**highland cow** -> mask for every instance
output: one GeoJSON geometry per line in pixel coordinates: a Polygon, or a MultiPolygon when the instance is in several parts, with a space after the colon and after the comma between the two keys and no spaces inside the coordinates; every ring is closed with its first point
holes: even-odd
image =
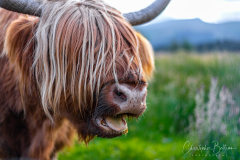
{"type": "Polygon", "coordinates": [[[54,159],[57,152],[65,146],[70,145],[75,131],[81,140],[87,143],[96,136],[110,138],[118,136],[128,132],[127,124],[125,120],[125,116],[138,117],[144,112],[146,107],[147,81],[151,76],[154,68],[153,53],[149,42],[132,28],[130,24],[139,24],[152,19],[164,9],[169,1],[155,2],[151,7],[157,7],[158,11],[153,14],[145,12],[142,18],[136,18],[133,13],[125,15],[126,20],[121,13],[100,0],[61,0],[38,2],[26,0],[0,0],[0,6],[3,7],[0,11],[0,109],[0,159],[15,158],[23,159],[25,157],[46,160],[54,159]],[[149,14],[151,19],[143,17],[149,14]],[[131,20],[131,16],[137,20],[131,20]]]}

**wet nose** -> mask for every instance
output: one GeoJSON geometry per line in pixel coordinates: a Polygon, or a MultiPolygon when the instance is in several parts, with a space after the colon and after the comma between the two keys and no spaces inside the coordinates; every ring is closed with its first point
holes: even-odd
{"type": "Polygon", "coordinates": [[[112,98],[112,100],[118,107],[119,108],[119,112],[116,114],[129,114],[133,116],[139,116],[145,111],[146,107],[146,103],[147,87],[146,85],[141,85],[133,87],[133,86],[126,84],[115,84],[110,88],[112,88],[111,92],[113,100],[112,98]]]}

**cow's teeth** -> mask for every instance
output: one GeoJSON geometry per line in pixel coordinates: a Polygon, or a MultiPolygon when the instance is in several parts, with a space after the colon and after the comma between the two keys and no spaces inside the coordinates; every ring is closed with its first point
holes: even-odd
{"type": "Polygon", "coordinates": [[[103,126],[107,126],[107,125],[104,120],[104,118],[101,122],[101,123],[103,126]]]}

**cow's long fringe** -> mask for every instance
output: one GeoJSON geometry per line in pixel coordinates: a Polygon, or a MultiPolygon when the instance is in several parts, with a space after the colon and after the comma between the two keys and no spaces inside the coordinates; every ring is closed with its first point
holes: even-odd
{"type": "Polygon", "coordinates": [[[40,89],[41,99],[44,110],[47,116],[51,118],[50,110],[57,111],[57,107],[60,102],[60,97],[64,96],[66,101],[69,97],[77,101],[79,106],[80,111],[85,108],[93,105],[94,97],[97,98],[100,91],[102,78],[109,74],[113,74],[116,83],[118,83],[118,77],[116,69],[116,65],[117,57],[128,55],[127,61],[128,69],[132,69],[130,63],[136,63],[139,68],[136,68],[141,76],[141,63],[138,55],[138,40],[131,27],[124,19],[120,12],[110,7],[100,0],[69,0],[56,2],[47,1],[43,2],[46,7],[39,22],[36,34],[36,44],[34,63],[32,68],[37,79],[37,82],[40,89]]]}

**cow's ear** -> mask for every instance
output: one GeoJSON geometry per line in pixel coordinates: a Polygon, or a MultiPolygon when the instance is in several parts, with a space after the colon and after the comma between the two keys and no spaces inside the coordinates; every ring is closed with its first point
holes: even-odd
{"type": "Polygon", "coordinates": [[[150,80],[152,78],[153,72],[155,68],[154,59],[154,52],[151,45],[148,40],[141,35],[142,34],[137,33],[137,34],[139,41],[139,55],[141,60],[144,73],[147,79],[150,80]]]}
{"type": "Polygon", "coordinates": [[[32,65],[33,61],[33,55],[35,42],[34,41],[34,30],[36,26],[38,20],[34,17],[20,16],[20,17],[12,22],[7,29],[5,37],[4,48],[4,52],[8,57],[10,61],[10,63],[22,71],[28,72],[32,65]]]}

